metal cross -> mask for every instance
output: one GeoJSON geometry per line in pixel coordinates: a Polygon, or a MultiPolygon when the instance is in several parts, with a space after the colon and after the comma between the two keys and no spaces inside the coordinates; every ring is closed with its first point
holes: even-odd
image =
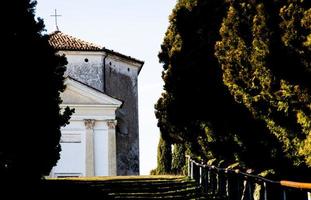
{"type": "Polygon", "coordinates": [[[57,10],[55,9],[54,15],[50,15],[51,17],[55,17],[55,20],[56,30],[59,31],[57,20],[57,17],[61,17],[61,15],[57,15],[57,10]]]}

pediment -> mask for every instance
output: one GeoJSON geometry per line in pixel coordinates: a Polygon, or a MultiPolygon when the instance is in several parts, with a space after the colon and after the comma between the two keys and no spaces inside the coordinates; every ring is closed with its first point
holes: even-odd
{"type": "Polygon", "coordinates": [[[61,95],[62,100],[63,100],[62,104],[66,104],[77,105],[79,104],[84,105],[107,105],[115,107],[120,107],[122,103],[121,101],[99,91],[89,86],[74,79],[68,76],[65,80],[66,89],[65,90],[61,95]]]}

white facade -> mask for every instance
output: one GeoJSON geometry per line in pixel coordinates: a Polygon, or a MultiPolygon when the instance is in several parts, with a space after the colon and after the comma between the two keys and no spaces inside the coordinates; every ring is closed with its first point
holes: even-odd
{"type": "Polygon", "coordinates": [[[66,90],[61,95],[63,102],[62,107],[64,108],[68,106],[75,109],[75,113],[71,117],[69,125],[62,128],[61,146],[62,148],[61,157],[57,164],[52,170],[50,176],[52,177],[75,176],[99,176],[116,175],[116,154],[115,115],[116,109],[120,107],[122,103],[118,100],[111,97],[72,78],[68,77],[65,82],[66,86],[66,90]]]}
{"type": "Polygon", "coordinates": [[[62,129],[62,145],[61,157],[56,166],[52,171],[51,176],[82,176],[105,175],[139,175],[139,136],[138,113],[138,76],[144,62],[122,54],[79,39],[63,33],[58,30],[50,34],[49,43],[61,55],[65,55],[68,62],[66,68],[65,76],[69,77],[66,82],[67,88],[62,95],[63,107],[68,106],[77,110],[70,119],[70,124],[62,129]],[[122,100],[122,107],[120,101],[116,100],[115,98],[122,100]],[[116,133],[116,118],[118,122],[116,133]]]}

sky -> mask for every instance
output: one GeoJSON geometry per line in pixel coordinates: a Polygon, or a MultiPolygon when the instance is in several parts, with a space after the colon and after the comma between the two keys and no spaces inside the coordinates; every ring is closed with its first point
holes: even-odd
{"type": "Polygon", "coordinates": [[[55,18],[50,15],[54,15],[54,9],[57,9],[57,14],[61,15],[58,19],[58,26],[60,31],[83,40],[87,41],[138,59],[145,62],[138,79],[139,117],[140,161],[140,174],[145,175],[149,174],[150,170],[156,168],[157,147],[160,133],[157,125],[157,121],[154,115],[154,105],[161,94],[163,87],[163,82],[161,78],[162,66],[158,61],[157,56],[167,28],[169,23],[168,18],[177,1],[175,0],[76,0],[37,0],[36,12],[36,16],[42,18],[46,26],[46,33],[50,33],[56,30],[55,22],[55,18]]]}

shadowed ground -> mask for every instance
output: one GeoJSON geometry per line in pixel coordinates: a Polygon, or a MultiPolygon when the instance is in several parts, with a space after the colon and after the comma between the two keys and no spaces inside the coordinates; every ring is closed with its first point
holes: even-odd
{"type": "Polygon", "coordinates": [[[87,197],[91,197],[105,199],[179,199],[204,199],[202,196],[201,190],[195,182],[183,176],[121,176],[117,177],[102,177],[80,178],[70,178],[50,179],[44,180],[40,187],[40,191],[41,195],[51,198],[59,198],[63,196],[74,198],[87,197]]]}

